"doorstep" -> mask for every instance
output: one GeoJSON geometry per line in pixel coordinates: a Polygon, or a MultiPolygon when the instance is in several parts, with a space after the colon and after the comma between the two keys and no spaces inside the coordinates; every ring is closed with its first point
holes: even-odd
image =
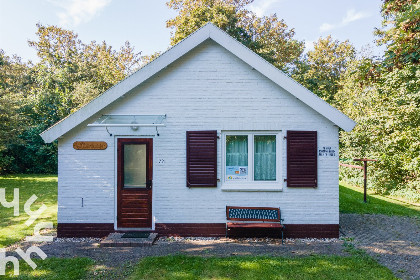
{"type": "Polygon", "coordinates": [[[156,239],[158,234],[156,233],[150,233],[148,237],[146,238],[122,238],[123,234],[125,233],[121,233],[115,232],[110,234],[100,242],[100,246],[103,247],[139,247],[152,246],[156,239]]]}

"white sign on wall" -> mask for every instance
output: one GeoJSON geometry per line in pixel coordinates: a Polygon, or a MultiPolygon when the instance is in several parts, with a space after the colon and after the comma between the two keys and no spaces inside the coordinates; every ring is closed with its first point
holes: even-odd
{"type": "Polygon", "coordinates": [[[339,150],[335,147],[327,146],[323,146],[318,149],[318,156],[331,157],[335,157],[337,154],[337,152],[335,151],[339,150]]]}

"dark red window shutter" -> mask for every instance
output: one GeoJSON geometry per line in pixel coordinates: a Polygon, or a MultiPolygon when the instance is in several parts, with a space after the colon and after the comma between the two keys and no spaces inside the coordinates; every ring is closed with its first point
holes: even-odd
{"type": "Polygon", "coordinates": [[[217,187],[217,131],[187,131],[187,160],[186,158],[187,166],[187,187],[217,187]]]}
{"type": "Polygon", "coordinates": [[[317,187],[317,131],[287,131],[287,187],[317,187]]]}

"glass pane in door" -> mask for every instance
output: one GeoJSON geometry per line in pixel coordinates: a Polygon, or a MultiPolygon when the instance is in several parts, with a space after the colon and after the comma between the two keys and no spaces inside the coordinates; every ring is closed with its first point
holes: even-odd
{"type": "Polygon", "coordinates": [[[147,163],[146,158],[147,151],[146,144],[125,144],[124,147],[124,188],[146,188],[146,183],[147,179],[146,174],[147,163]]]}

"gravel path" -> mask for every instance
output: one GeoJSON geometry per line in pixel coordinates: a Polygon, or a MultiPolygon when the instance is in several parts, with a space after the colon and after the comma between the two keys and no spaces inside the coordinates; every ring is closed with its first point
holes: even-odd
{"type": "MultiPolygon", "coordinates": [[[[121,265],[129,261],[136,262],[140,259],[147,256],[162,256],[172,254],[182,254],[200,256],[266,255],[275,256],[307,256],[315,254],[320,255],[338,255],[347,256],[349,255],[344,249],[342,240],[336,239],[296,239],[286,240],[284,245],[281,244],[281,240],[276,239],[256,238],[231,239],[219,238],[168,238],[164,237],[158,239],[152,247],[99,247],[100,239],[59,239],[51,243],[45,243],[38,246],[50,257],[58,257],[62,258],[75,257],[88,257],[93,259],[104,265],[112,267],[121,265]]],[[[21,243],[20,246],[24,251],[29,244],[21,243]]]]}
{"type": "Polygon", "coordinates": [[[355,247],[364,250],[370,255],[377,259],[379,263],[391,269],[397,277],[404,279],[420,279],[420,217],[416,218],[394,216],[376,215],[364,214],[366,215],[352,214],[340,214],[340,221],[341,231],[343,237],[347,237],[354,240],[355,247]]]}

